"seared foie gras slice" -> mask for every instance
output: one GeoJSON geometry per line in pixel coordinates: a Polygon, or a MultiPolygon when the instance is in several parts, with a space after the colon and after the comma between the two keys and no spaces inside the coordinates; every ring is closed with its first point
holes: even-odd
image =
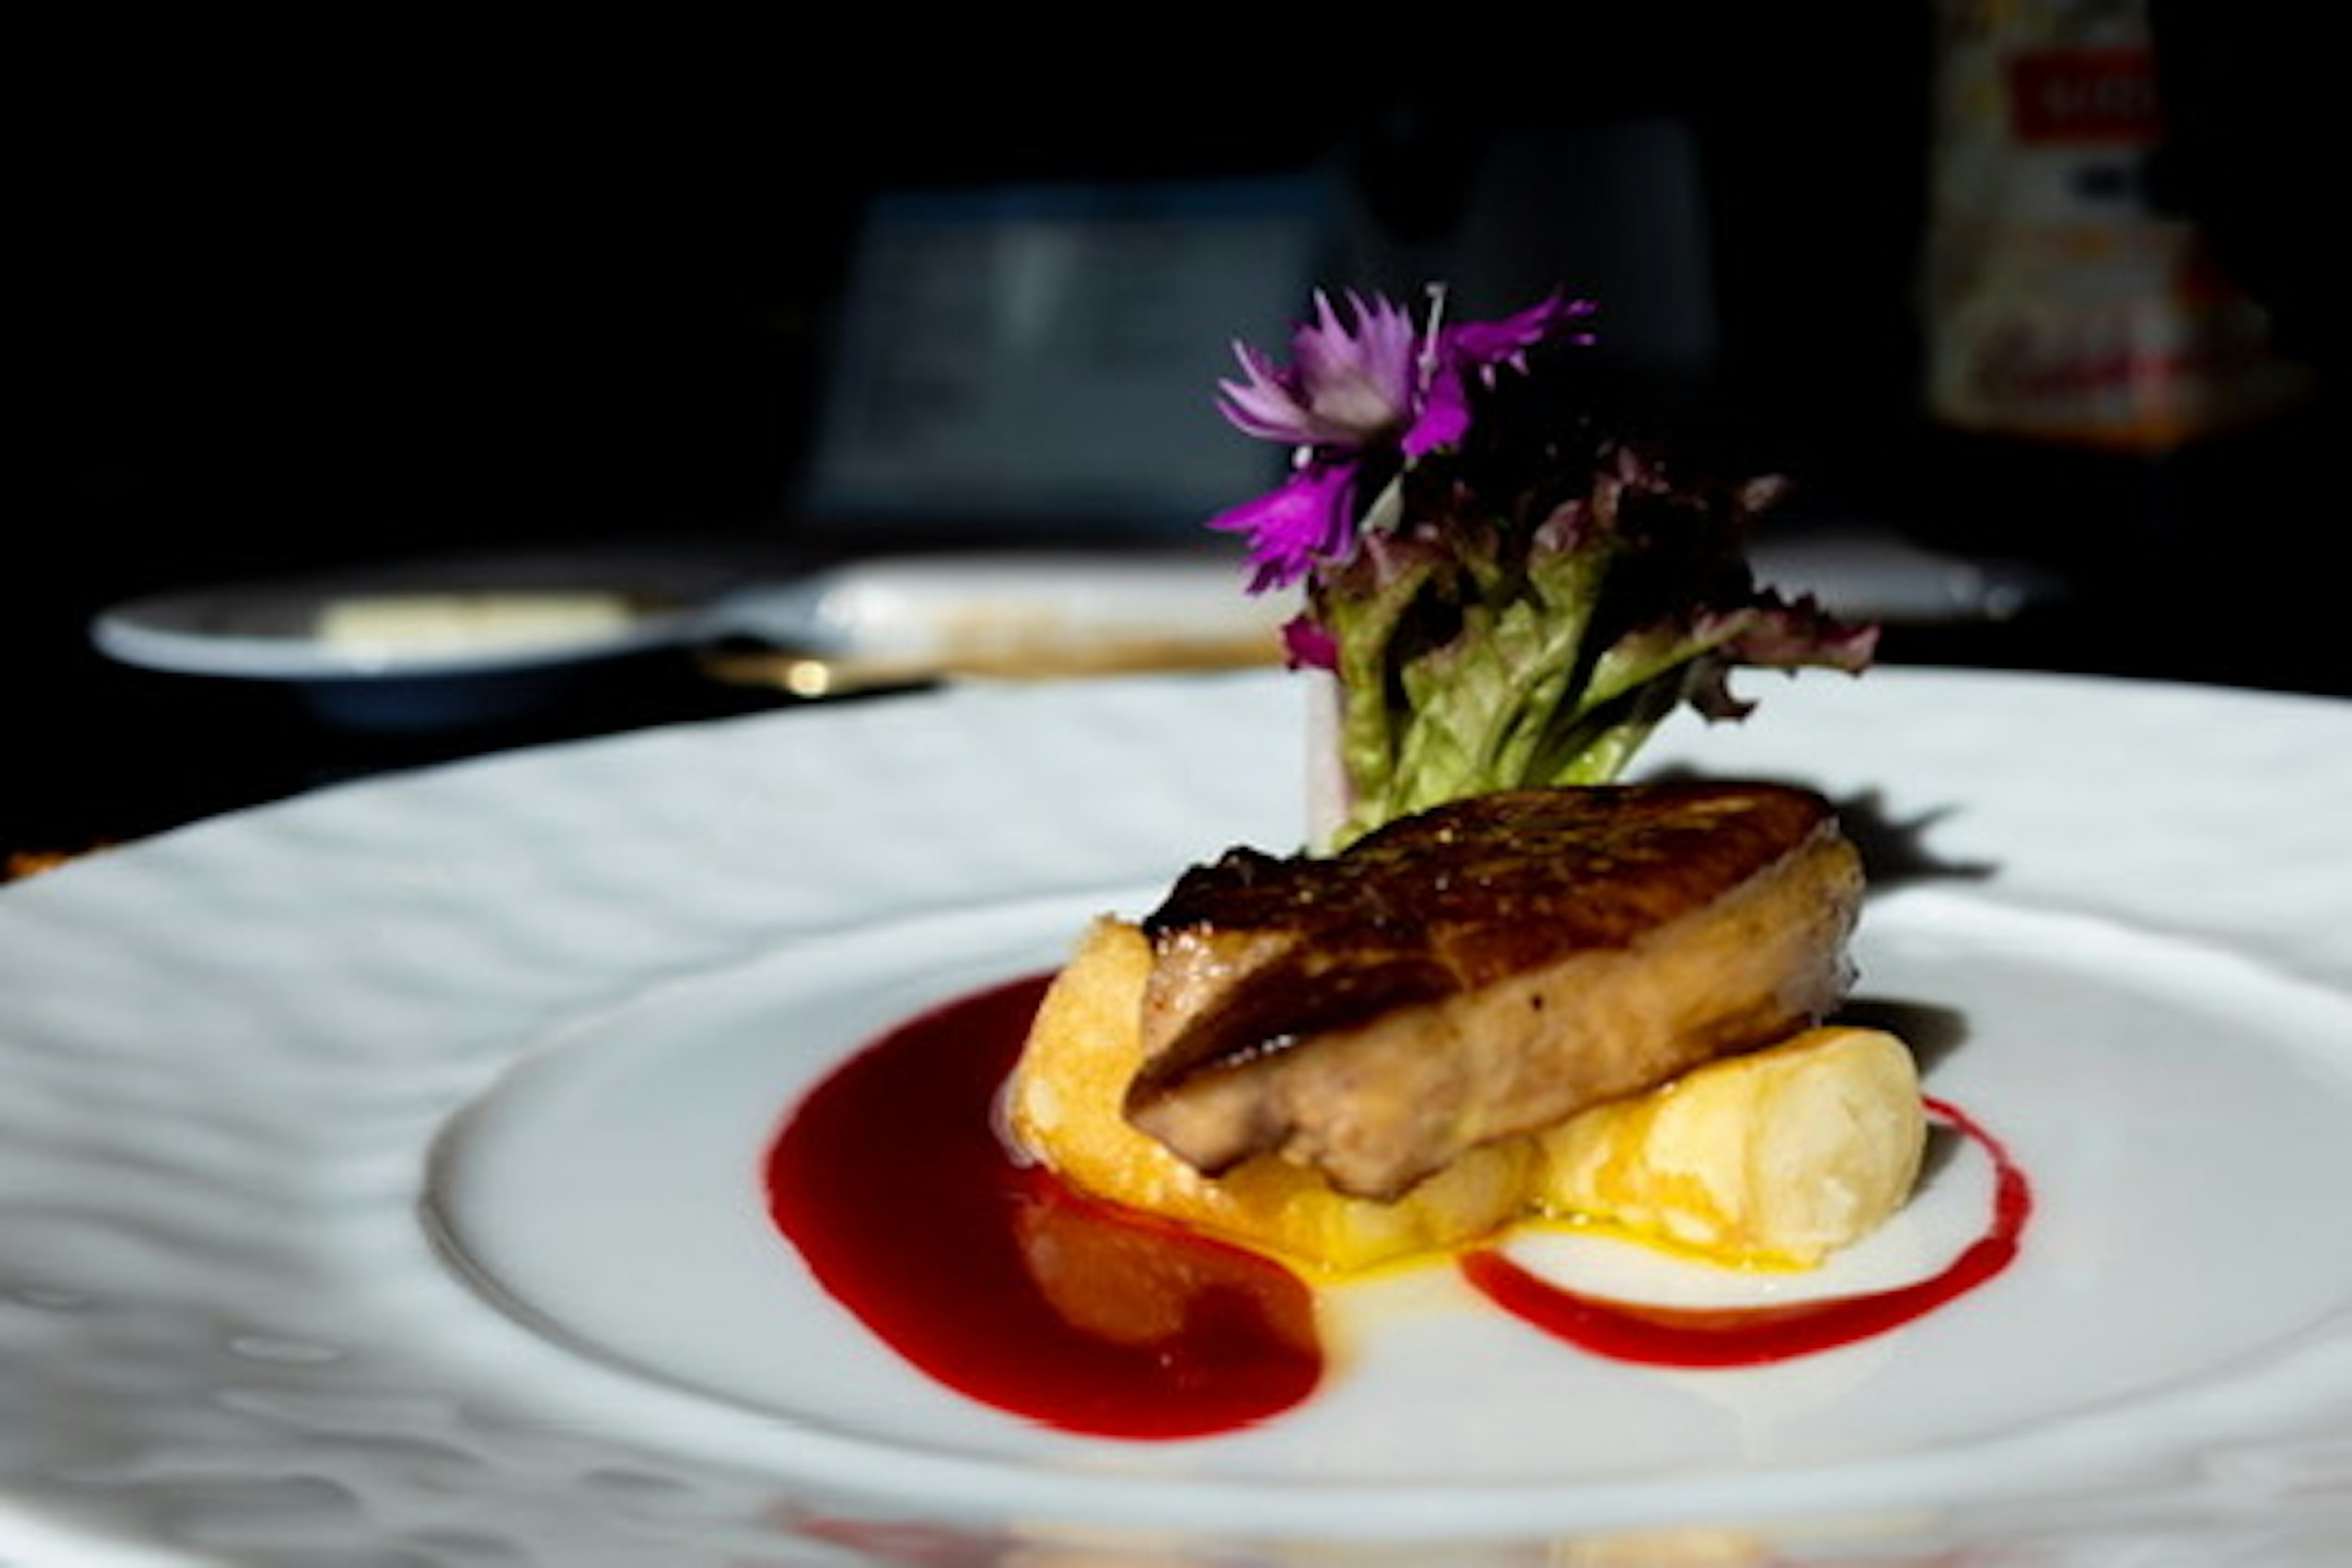
{"type": "Polygon", "coordinates": [[[1795,788],[1751,784],[1689,783],[1523,790],[1466,798],[1390,825],[1336,856],[1276,858],[1243,848],[1186,873],[1144,924],[1156,958],[1143,1006],[1143,1058],[1125,1101],[1129,1121],[1210,1174],[1266,1152],[1317,1169],[1342,1193],[1392,1199],[1471,1147],[1549,1126],[1592,1104],[1640,1092],[1713,1058],[1774,1042],[1817,1021],[1840,1001],[1851,974],[1844,952],[1863,896],[1861,862],[1822,798],[1795,788]]]}

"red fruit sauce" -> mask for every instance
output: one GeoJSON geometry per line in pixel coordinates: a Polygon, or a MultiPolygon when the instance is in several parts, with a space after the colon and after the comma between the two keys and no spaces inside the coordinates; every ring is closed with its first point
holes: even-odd
{"type": "Polygon", "coordinates": [[[1120,1211],[1077,1194],[1041,1167],[1013,1159],[997,1127],[994,1101],[1016,1058],[1045,981],[1033,978],[961,999],[901,1025],[823,1081],[792,1115],[768,1157],[770,1211],[826,1289],[910,1363],[942,1383],[988,1404],[1063,1429],[1137,1438],[1172,1438],[1235,1428],[1290,1408],[1312,1393],[1324,1371],[1311,1290],[1289,1270],[1251,1253],[1120,1211]]]}
{"type": "Polygon", "coordinates": [[[2014,1258],[2032,1207],[2029,1184],[2004,1148],[1980,1126],[1948,1103],[1929,1099],[1928,1114],[1976,1142],[1993,1163],[1996,1181],[1990,1227],[1939,1273],[1911,1284],[1881,1291],[1774,1305],[1713,1309],[1675,1308],[1622,1301],[1570,1291],[1539,1278],[1493,1248],[1469,1251],[1458,1262],[1465,1279],[1496,1306],[1571,1344],[1613,1359],[1680,1367],[1722,1367],[1762,1364],[1824,1351],[1892,1331],[1972,1290],[2003,1271],[2014,1258]]]}
{"type": "MultiPolygon", "coordinates": [[[[822,1081],[791,1114],[770,1152],[765,1176],[772,1216],[826,1290],[910,1363],[969,1397],[1053,1427],[1108,1436],[1166,1440],[1233,1430],[1276,1416],[1310,1396],[1326,1373],[1312,1289],[1290,1270],[1253,1252],[1080,1195],[1010,1149],[996,1121],[996,1101],[1048,979],[1034,976],[956,1000],[894,1027],[822,1081]]],[[[1953,1107],[1930,1100],[1930,1112],[1981,1147],[1995,1164],[1996,1191],[1989,1229],[1937,1277],[1895,1289],[1814,1302],[1715,1310],[1668,1309],[1582,1296],[1539,1279],[1491,1248],[1458,1259],[1465,1279],[1502,1310],[1579,1348],[1619,1359],[1689,1367],[1749,1365],[1808,1354],[1888,1331],[1956,1299],[2000,1273],[2014,1257],[2032,1206],[2027,1181],[1995,1139],[1953,1107]]]]}

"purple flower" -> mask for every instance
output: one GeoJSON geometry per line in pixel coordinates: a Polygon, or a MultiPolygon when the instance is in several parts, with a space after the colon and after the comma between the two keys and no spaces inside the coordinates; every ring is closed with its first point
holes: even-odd
{"type": "Polygon", "coordinates": [[[1346,319],[1327,294],[1317,293],[1314,318],[1293,331],[1290,365],[1278,365],[1245,343],[1234,345],[1245,377],[1218,384],[1220,410],[1244,433],[1297,447],[1300,466],[1276,490],[1219,515],[1211,527],[1249,534],[1255,593],[1296,583],[1323,565],[1346,562],[1356,548],[1356,468],[1368,455],[1389,453],[1408,462],[1461,442],[1470,424],[1469,381],[1491,384],[1498,369],[1525,370],[1528,351],[1557,336],[1590,342],[1590,334],[1570,331],[1592,313],[1591,302],[1554,297],[1500,321],[1419,329],[1401,307],[1379,296],[1347,295],[1346,319]]]}

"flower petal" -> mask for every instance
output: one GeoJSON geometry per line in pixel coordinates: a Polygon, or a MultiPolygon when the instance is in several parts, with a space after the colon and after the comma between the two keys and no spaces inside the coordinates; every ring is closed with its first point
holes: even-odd
{"type": "Polygon", "coordinates": [[[1457,445],[1470,427],[1470,410],[1462,377],[1453,366],[1441,366],[1426,386],[1411,425],[1402,436],[1400,445],[1406,458],[1418,458],[1436,449],[1457,445]]]}
{"type": "Polygon", "coordinates": [[[1253,593],[1290,585],[1321,563],[1344,558],[1353,546],[1352,506],[1355,475],[1352,463],[1305,464],[1277,489],[1212,518],[1210,528],[1249,534],[1250,557],[1257,568],[1250,587],[1253,593]]]}
{"type": "Polygon", "coordinates": [[[1305,614],[1288,619],[1280,629],[1286,664],[1289,668],[1336,670],[1339,658],[1339,641],[1331,630],[1305,614]]]}
{"type": "Polygon", "coordinates": [[[1416,390],[1418,336],[1412,322],[1399,307],[1381,297],[1348,296],[1354,329],[1342,324],[1328,296],[1317,294],[1317,323],[1300,329],[1294,337],[1294,353],[1301,383],[1318,421],[1330,433],[1334,443],[1361,448],[1394,433],[1406,420],[1416,390]]]}
{"type": "Polygon", "coordinates": [[[1580,324],[1593,316],[1596,307],[1590,300],[1572,300],[1556,292],[1532,307],[1496,321],[1463,322],[1441,332],[1442,350],[1450,363],[1484,374],[1501,365],[1524,370],[1527,352],[1556,338],[1590,342],[1591,333],[1580,330],[1580,324]]]}
{"type": "Polygon", "coordinates": [[[1247,435],[1297,446],[1315,445],[1321,437],[1311,410],[1297,398],[1294,377],[1277,368],[1259,352],[1244,342],[1233,345],[1244,372],[1244,381],[1220,381],[1218,405],[1229,421],[1247,435]]]}

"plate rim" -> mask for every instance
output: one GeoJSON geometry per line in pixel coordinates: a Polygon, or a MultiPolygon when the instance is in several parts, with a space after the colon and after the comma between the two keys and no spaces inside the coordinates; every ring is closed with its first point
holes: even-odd
{"type": "MultiPolygon", "coordinates": [[[[963,712],[967,721],[1052,704],[1050,693],[961,686],[898,699],[883,707],[752,717],[541,748],[536,752],[443,765],[403,779],[366,782],[197,824],[12,887],[0,897],[0,922],[18,921],[36,928],[121,906],[123,899],[232,860],[255,839],[278,851],[324,847],[336,867],[382,869],[380,858],[398,848],[398,836],[420,827],[419,803],[442,810],[489,792],[506,803],[542,777],[593,775],[625,782],[742,742],[765,753],[777,751],[785,732],[856,737],[861,744],[947,712],[963,712]]],[[[2103,678],[1896,668],[1874,672],[1860,685],[1900,686],[1924,698],[1947,698],[1973,686],[2001,695],[2028,690],[2095,702],[2103,699],[2259,709],[2281,721],[2324,714],[2339,737],[2352,738],[2352,704],[2285,693],[2251,693],[2103,678]]],[[[1115,712],[1118,693],[1134,693],[1155,714],[1249,690],[1254,699],[1288,678],[1265,672],[1204,677],[1129,678],[1093,684],[1076,700],[1095,719],[1115,712]]],[[[1964,1479],[1906,1463],[1892,1473],[1940,1487],[1964,1479]]],[[[1767,690],[1751,725],[1770,726],[1787,687],[1767,690]]],[[[2350,968],[2339,953],[2315,978],[2339,991],[2350,968]]],[[[1539,1510],[1505,1521],[1509,1531],[1542,1524],[1539,1510]]],[[[967,1506],[987,1509],[982,1478],[973,1478],[967,1506]]],[[[790,937],[793,921],[782,920],[769,933],[790,937]]],[[[1051,897],[1056,889],[1032,888],[1023,897],[1051,897]]],[[[1391,1512],[1411,1516],[1416,1508],[1408,1500],[1391,1512]]],[[[1622,1523],[1641,1510],[1629,1498],[1622,1523]]],[[[1459,1525],[1431,1513],[1427,1525],[1459,1525]]],[[[1278,810],[1257,820],[1283,819],[1278,810]]],[[[11,1016],[0,1002],[0,1023],[11,1016]]],[[[10,1048],[0,1032],[0,1055],[10,1048]]]]}

